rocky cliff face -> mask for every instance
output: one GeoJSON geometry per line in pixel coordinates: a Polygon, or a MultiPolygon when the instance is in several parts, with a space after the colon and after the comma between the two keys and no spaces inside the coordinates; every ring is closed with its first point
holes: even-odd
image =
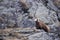
{"type": "MultiPolygon", "coordinates": [[[[27,28],[27,27],[32,28],[35,27],[35,22],[32,20],[35,19],[35,16],[44,22],[45,23],[51,28],[51,32],[49,33],[44,32],[43,30],[40,30],[41,32],[38,33],[35,33],[33,35],[31,35],[28,37],[29,40],[60,40],[59,35],[60,35],[60,33],[59,33],[60,31],[59,31],[59,27],[60,25],[59,25],[58,16],[57,17],[56,10],[58,10],[53,4],[50,4],[51,2],[50,2],[51,0],[49,0],[47,1],[47,0],[44,1],[44,0],[26,0],[25,4],[26,3],[26,5],[24,5],[28,7],[28,9],[23,9],[22,4],[21,3],[20,0],[0,0],[0,16],[2,19],[0,19],[0,28],[5,28],[5,27],[22,27],[22,28],[27,28]],[[30,14],[33,17],[33,19],[27,17],[29,17],[30,14]],[[54,9],[52,10],[52,9],[54,9]]],[[[24,0],[25,1],[25,0],[24,0]]],[[[26,8],[26,7],[25,8],[26,8]]]]}

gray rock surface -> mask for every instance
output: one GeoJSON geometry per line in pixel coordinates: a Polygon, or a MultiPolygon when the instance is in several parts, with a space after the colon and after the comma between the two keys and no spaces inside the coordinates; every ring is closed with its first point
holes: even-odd
{"type": "Polygon", "coordinates": [[[53,40],[52,37],[49,36],[45,33],[47,32],[39,32],[41,33],[37,33],[29,36],[29,40],[53,40]]]}
{"type": "MultiPolygon", "coordinates": [[[[2,0],[2,1],[0,1],[0,17],[3,18],[0,20],[0,28],[4,28],[10,26],[10,27],[13,27],[14,26],[15,27],[16,26],[16,27],[22,27],[23,28],[29,27],[32,28],[35,27],[35,22],[33,20],[35,18],[35,15],[38,18],[48,25],[51,28],[51,33],[47,33],[43,31],[43,32],[35,33],[30,35],[30,36],[28,36],[28,38],[29,40],[60,40],[59,38],[59,35],[60,35],[59,31],[60,32],[59,29],[58,29],[59,27],[58,26],[59,26],[59,21],[58,22],[57,15],[56,15],[56,12],[52,10],[51,10],[45,6],[44,6],[44,4],[42,3],[42,0],[29,0],[26,3],[29,4],[30,6],[28,11],[29,13],[24,13],[24,11],[22,10],[21,3],[19,2],[19,0],[2,0]],[[28,18],[28,15],[30,13],[30,15],[34,17],[33,19],[30,19],[28,18]],[[4,19],[2,20],[2,19],[4,19]]],[[[48,3],[48,6],[50,6],[50,4],[48,3]]],[[[49,2],[50,0],[48,0],[49,2]]],[[[55,7],[53,9],[55,9],[55,7]]],[[[58,9],[56,9],[57,11],[58,9]]],[[[59,15],[60,15],[60,14],[59,15]]]]}

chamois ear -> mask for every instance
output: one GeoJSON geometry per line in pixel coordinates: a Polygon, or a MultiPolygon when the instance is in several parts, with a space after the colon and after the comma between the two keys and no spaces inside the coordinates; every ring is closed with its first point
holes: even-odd
{"type": "Polygon", "coordinates": [[[37,21],[40,22],[40,20],[41,19],[37,18],[37,21]]]}

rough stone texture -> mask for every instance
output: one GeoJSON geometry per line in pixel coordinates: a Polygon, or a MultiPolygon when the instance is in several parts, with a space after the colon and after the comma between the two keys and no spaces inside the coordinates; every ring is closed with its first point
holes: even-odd
{"type": "Polygon", "coordinates": [[[37,33],[29,36],[29,40],[51,40],[53,39],[44,32],[39,32],[41,33],[37,33]]]}
{"type": "MultiPolygon", "coordinates": [[[[22,10],[21,3],[19,2],[19,0],[3,0],[2,1],[0,0],[0,28],[5,28],[5,27],[9,27],[10,26],[10,27],[22,27],[22,28],[26,28],[29,27],[29,28],[32,28],[35,27],[35,22],[32,20],[35,19],[35,16],[41,20],[45,23],[51,28],[51,32],[50,33],[46,33],[45,31],[42,30],[40,30],[40,32],[34,33],[33,34],[30,34],[30,36],[28,36],[28,40],[60,40],[60,32],[59,32],[59,27],[58,26],[59,26],[59,21],[58,22],[57,15],[56,15],[56,12],[55,12],[57,10],[58,10],[55,6],[53,6],[53,4],[51,5],[51,4],[49,4],[50,3],[51,3],[50,0],[48,0],[49,2],[48,5],[49,7],[52,7],[51,9],[54,9],[55,11],[52,10],[50,10],[50,8],[47,8],[47,6],[44,6],[44,4],[43,3],[42,0],[27,0],[27,2],[26,3],[29,4],[30,6],[28,11],[29,13],[24,13],[24,11],[22,10]],[[31,16],[33,16],[34,18],[33,19],[30,19],[28,18],[29,13],[30,13],[31,16]],[[42,31],[43,31],[43,32],[42,31]]],[[[25,30],[26,31],[26,30],[25,30]]]]}

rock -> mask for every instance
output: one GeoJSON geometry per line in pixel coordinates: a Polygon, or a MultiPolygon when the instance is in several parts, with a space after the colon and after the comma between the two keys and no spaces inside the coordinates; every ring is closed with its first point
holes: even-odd
{"type": "Polygon", "coordinates": [[[60,6],[60,0],[55,0],[53,2],[55,5],[55,7],[56,5],[59,10],[60,6]]]}
{"type": "Polygon", "coordinates": [[[27,2],[29,0],[20,0],[21,5],[22,7],[22,11],[23,9],[24,13],[30,13],[28,11],[31,6],[31,3],[27,2]]]}
{"type": "Polygon", "coordinates": [[[17,29],[11,31],[13,32],[24,33],[25,34],[26,33],[30,33],[34,32],[34,29],[32,28],[21,28],[17,29]]]}
{"type": "MultiPolygon", "coordinates": [[[[29,28],[32,28],[35,27],[35,23],[33,19],[35,19],[35,16],[37,17],[47,25],[51,28],[51,31],[53,34],[52,35],[49,35],[49,34],[47,35],[43,29],[43,33],[41,33],[42,32],[42,30],[41,31],[39,31],[39,33],[38,32],[37,33],[34,33],[32,34],[28,37],[29,38],[29,40],[35,40],[35,39],[40,40],[41,39],[41,40],[47,40],[48,39],[48,40],[51,40],[54,39],[54,40],[60,40],[58,39],[59,36],[57,37],[56,35],[59,33],[59,29],[57,34],[57,28],[56,27],[58,27],[58,25],[60,25],[58,19],[56,12],[55,11],[58,11],[59,12],[60,10],[53,4],[52,0],[47,0],[48,2],[46,6],[44,6],[45,4],[43,3],[43,1],[46,1],[46,0],[27,0],[26,2],[25,0],[22,0],[25,1],[25,4],[23,5],[23,7],[25,6],[25,7],[27,7],[28,10],[25,10],[25,11],[28,11],[28,12],[24,12],[24,10],[22,10],[22,6],[21,3],[19,3],[20,2],[20,0],[3,0],[2,2],[0,2],[0,17],[2,17],[4,20],[2,23],[0,22],[0,28],[4,28],[8,26],[14,26],[15,25],[16,27],[27,28],[29,27],[29,28]],[[28,18],[29,15],[28,14],[30,13],[30,14],[33,18],[31,18],[30,19],[28,18]],[[53,35],[53,37],[51,38],[52,35],[53,35]],[[37,36],[37,37],[34,37],[37,36]],[[25,5],[25,4],[27,4],[25,5]],[[55,10],[53,11],[53,10],[55,10]],[[43,35],[41,36],[41,35],[43,35]],[[38,36],[40,36],[38,37],[38,36]],[[54,37],[54,36],[56,36],[54,37]],[[29,9],[28,8],[29,8],[29,9]],[[51,10],[50,9],[51,9],[51,10]],[[53,9],[53,10],[52,10],[53,9]],[[29,12],[29,13],[28,13],[29,12]],[[15,24],[16,24],[16,25],[15,24]],[[53,35],[54,34],[54,35],[53,35]],[[56,37],[57,37],[57,38],[56,37]],[[51,39],[50,38],[51,38],[51,39]]],[[[28,30],[26,31],[26,30],[18,30],[18,31],[21,31],[23,34],[24,32],[31,32],[31,30],[28,30]]],[[[58,15],[60,15],[59,13],[58,15]]],[[[22,40],[24,39],[22,38],[22,40]]],[[[26,33],[27,34],[27,33],[26,33]]]]}
{"type": "Polygon", "coordinates": [[[1,3],[3,0],[0,0],[1,3]]]}
{"type": "MultiPolygon", "coordinates": [[[[33,5],[29,10],[29,11],[32,17],[33,16],[34,18],[34,15],[45,23],[52,24],[53,24],[52,20],[53,21],[49,14],[52,13],[51,14],[55,15],[54,14],[56,15],[57,14],[53,11],[51,11],[44,6],[40,1],[40,3],[34,2],[33,1],[33,5]],[[37,5],[38,5],[38,6],[37,7],[37,5]],[[42,11],[43,11],[43,12],[42,13],[42,11]],[[49,13],[49,12],[50,12],[50,13],[49,13]]],[[[55,16],[56,18],[58,17],[56,16],[55,16]]]]}
{"type": "Polygon", "coordinates": [[[55,26],[60,26],[58,25],[59,23],[59,22],[57,18],[58,18],[55,11],[51,10],[50,10],[46,7],[40,2],[39,3],[36,1],[32,3],[33,6],[29,9],[30,15],[33,16],[34,20],[35,18],[36,17],[41,20],[48,25],[52,25],[55,24],[55,26]],[[42,11],[43,11],[43,12],[42,13],[42,11]],[[58,24],[57,25],[57,23],[58,23],[58,24]]]}
{"type": "Polygon", "coordinates": [[[51,40],[53,39],[44,32],[39,32],[41,33],[37,33],[29,36],[28,39],[29,40],[51,40]]]}

